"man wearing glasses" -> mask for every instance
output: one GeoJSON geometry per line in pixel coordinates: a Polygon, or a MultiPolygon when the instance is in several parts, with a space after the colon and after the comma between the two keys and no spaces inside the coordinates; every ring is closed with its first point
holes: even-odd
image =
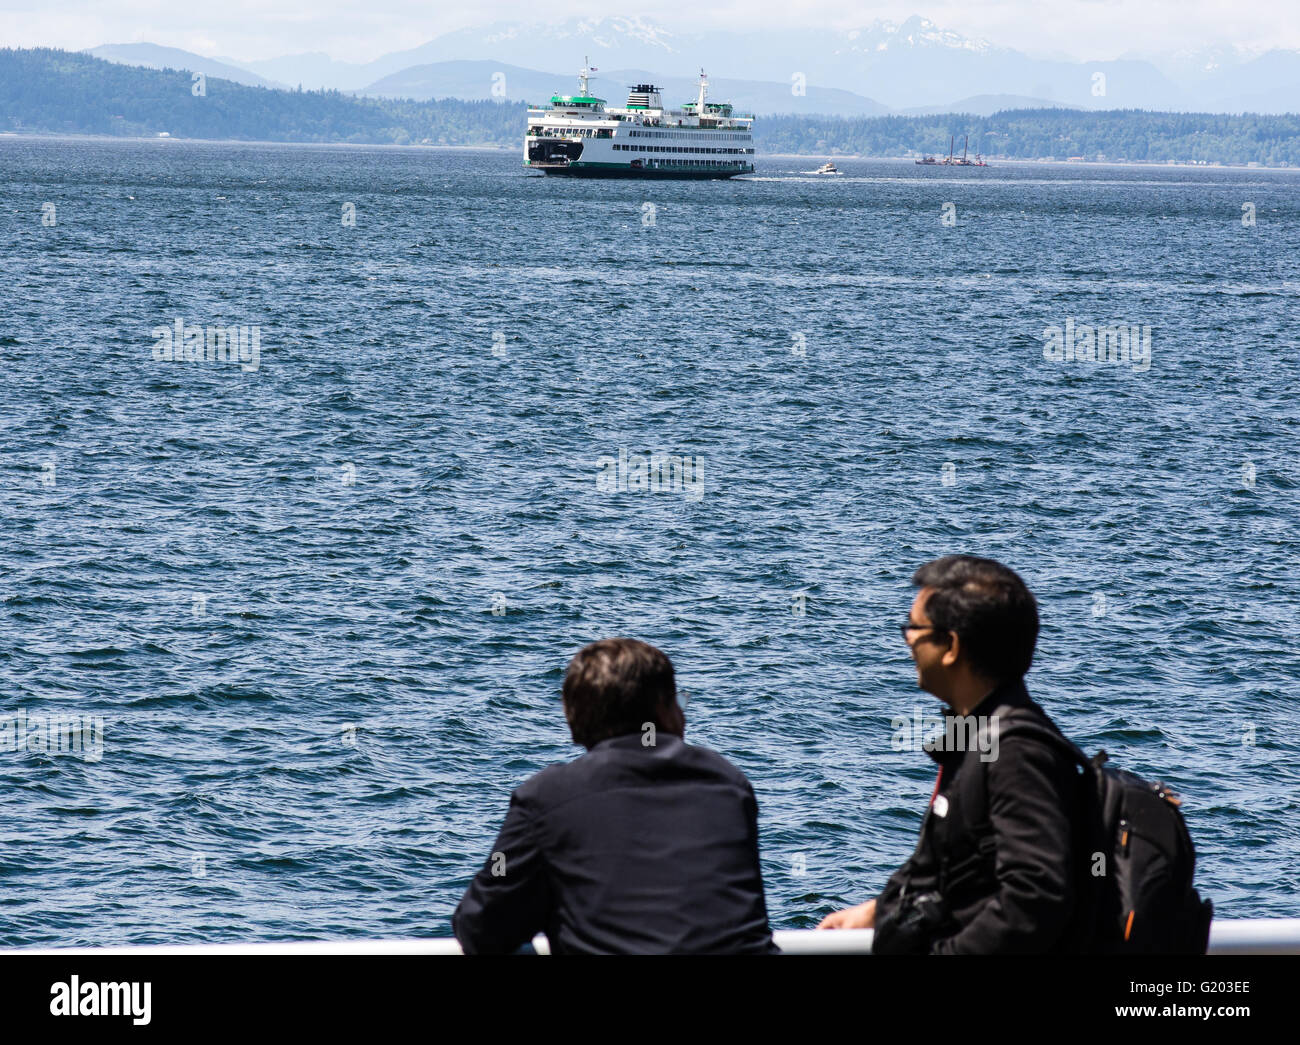
{"type": "Polygon", "coordinates": [[[1088,904],[1078,900],[1085,895],[1081,780],[1073,761],[1064,750],[1031,729],[1007,732],[1012,722],[1028,720],[1057,729],[1026,691],[1023,679],[1031,664],[1039,626],[1036,602],[1018,574],[991,559],[949,555],[918,568],[912,580],[919,589],[901,631],[916,666],[919,687],[945,702],[945,734],[925,749],[938,765],[938,775],[915,852],[872,901],[827,915],[818,928],[875,928],[875,953],[1045,953],[1079,950],[1087,932],[1088,904]]]}

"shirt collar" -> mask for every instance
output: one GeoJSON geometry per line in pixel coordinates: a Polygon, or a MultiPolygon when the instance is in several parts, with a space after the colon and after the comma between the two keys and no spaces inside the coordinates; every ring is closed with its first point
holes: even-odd
{"type": "Polygon", "coordinates": [[[1003,705],[1017,706],[1032,703],[1022,677],[1000,683],[969,713],[977,716],[991,714],[993,710],[1003,705]]]}
{"type": "MultiPolygon", "coordinates": [[[[971,716],[991,716],[992,712],[1002,706],[1024,706],[1032,703],[1022,677],[998,684],[970,713],[971,716]]],[[[933,760],[941,765],[947,765],[964,757],[965,752],[936,748],[926,750],[926,754],[933,760]]],[[[945,706],[943,714],[945,718],[955,717],[956,713],[951,707],[945,706]]]]}
{"type": "Polygon", "coordinates": [[[675,734],[669,733],[662,730],[656,730],[655,745],[642,745],[642,731],[631,732],[607,738],[598,742],[588,750],[592,753],[610,748],[638,748],[644,746],[650,751],[657,747],[669,746],[674,743],[680,744],[684,743],[683,739],[675,734]]]}

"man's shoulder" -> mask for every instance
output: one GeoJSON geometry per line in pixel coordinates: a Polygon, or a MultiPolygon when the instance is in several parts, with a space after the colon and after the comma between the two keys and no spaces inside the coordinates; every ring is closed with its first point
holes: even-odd
{"type": "Polygon", "coordinates": [[[1075,754],[1075,747],[1040,706],[1031,701],[1025,704],[996,709],[996,724],[991,718],[989,726],[996,739],[992,758],[982,755],[988,761],[990,788],[994,790],[1023,787],[1029,778],[1057,780],[1057,787],[1068,786],[1077,775],[1078,760],[1075,754]]]}
{"type": "Polygon", "coordinates": [[[752,791],[752,787],[747,777],[743,771],[719,752],[705,746],[688,744],[683,741],[681,745],[682,750],[681,757],[684,762],[703,771],[709,772],[743,789],[752,791]]]}
{"type": "Polygon", "coordinates": [[[1030,699],[1022,703],[1004,705],[994,709],[989,719],[989,728],[995,731],[1003,744],[1009,744],[1017,750],[1028,749],[1051,751],[1068,761],[1073,761],[1072,749],[1073,744],[1055,722],[1040,705],[1030,699]]]}

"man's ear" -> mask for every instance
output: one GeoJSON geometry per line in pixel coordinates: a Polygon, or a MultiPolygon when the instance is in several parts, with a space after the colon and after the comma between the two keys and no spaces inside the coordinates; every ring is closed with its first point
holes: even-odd
{"type": "Polygon", "coordinates": [[[961,655],[960,642],[959,635],[954,631],[949,631],[949,644],[948,648],[942,655],[941,662],[944,666],[950,668],[954,666],[961,655]]]}
{"type": "Polygon", "coordinates": [[[659,712],[657,716],[661,727],[666,731],[684,736],[685,728],[685,714],[679,703],[674,697],[660,705],[659,712]]]}

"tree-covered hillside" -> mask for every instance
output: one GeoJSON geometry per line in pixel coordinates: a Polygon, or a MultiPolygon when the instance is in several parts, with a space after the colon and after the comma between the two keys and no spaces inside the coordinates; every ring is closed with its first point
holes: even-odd
{"type": "Polygon", "coordinates": [[[526,119],[524,106],[516,103],[446,100],[423,103],[360,99],[334,91],[304,92],[245,86],[209,78],[198,96],[190,72],[150,69],[114,64],[82,54],[46,49],[22,50],[0,49],[0,130],[126,136],[154,136],[164,131],[174,137],[309,142],[476,144],[516,144],[522,136],[526,119]]]}
{"type": "Polygon", "coordinates": [[[946,157],[952,136],[958,156],[968,135],[970,155],[1030,159],[1079,157],[1112,160],[1283,164],[1300,165],[1300,116],[1190,114],[1116,110],[1097,112],[1063,109],[1007,110],[988,117],[965,115],[813,119],[803,116],[770,116],[756,124],[756,137],[766,152],[822,154],[844,153],[872,156],[904,156],[919,152],[946,157]]]}

